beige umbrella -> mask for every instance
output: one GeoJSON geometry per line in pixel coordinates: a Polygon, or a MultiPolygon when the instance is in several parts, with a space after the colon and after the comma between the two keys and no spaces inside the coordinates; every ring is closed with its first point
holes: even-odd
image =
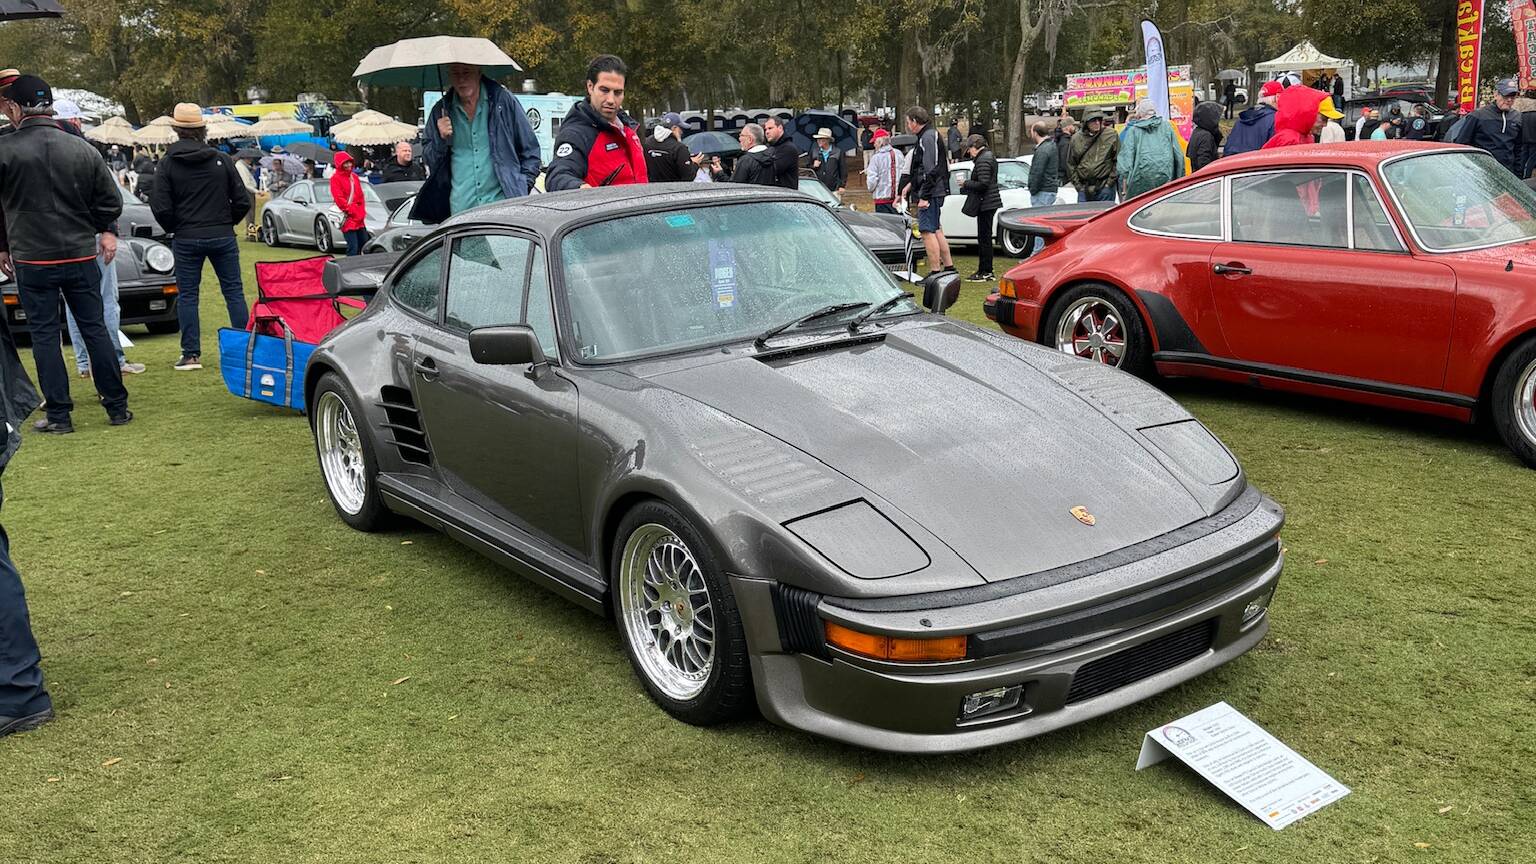
{"type": "Polygon", "coordinates": [[[222,114],[214,114],[207,117],[207,140],[214,141],[243,137],[253,137],[252,126],[240,123],[230,116],[222,114]]]}
{"type": "Polygon", "coordinates": [[[132,125],[121,116],[113,116],[108,118],[100,125],[85,133],[86,138],[92,141],[104,144],[124,146],[131,146],[135,143],[133,135],[134,131],[132,125]]]}
{"type": "Polygon", "coordinates": [[[310,133],[314,132],[314,127],[309,124],[296,120],[290,115],[280,112],[271,112],[262,116],[258,122],[246,128],[246,133],[251,136],[284,135],[310,133]]]}
{"type": "Polygon", "coordinates": [[[361,146],[387,145],[414,139],[419,133],[414,125],[398,121],[378,111],[364,110],[332,128],[333,137],[338,143],[361,146]]]}
{"type": "Polygon", "coordinates": [[[171,118],[167,116],[162,116],[150,122],[132,134],[133,144],[140,146],[166,146],[175,142],[179,138],[171,124],[171,118]]]}
{"type": "Polygon", "coordinates": [[[167,115],[162,115],[150,121],[147,125],[161,127],[172,127],[174,124],[173,118],[167,115]]]}
{"type": "Polygon", "coordinates": [[[388,86],[443,90],[447,79],[441,67],[455,63],[468,64],[480,67],[483,74],[495,79],[521,70],[520,66],[488,39],[476,37],[433,36],[407,39],[373,49],[356,68],[352,77],[369,86],[388,86]]]}

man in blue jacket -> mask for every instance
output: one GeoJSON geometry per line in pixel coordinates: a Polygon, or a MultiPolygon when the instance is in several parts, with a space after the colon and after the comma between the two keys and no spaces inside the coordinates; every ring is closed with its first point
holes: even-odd
{"type": "Polygon", "coordinates": [[[1522,179],[1523,161],[1520,146],[1522,119],[1520,114],[1513,111],[1513,102],[1519,91],[1516,79],[1507,77],[1496,84],[1496,94],[1493,100],[1470,113],[1461,124],[1451,143],[1475,146],[1487,151],[1502,165],[1522,179]]]}
{"type": "Polygon", "coordinates": [[[454,214],[499,200],[527,195],[541,171],[541,155],[536,136],[518,99],[503,86],[482,74],[479,66],[468,64],[451,64],[445,68],[452,90],[432,108],[426,126],[425,156],[431,175],[419,194],[412,215],[432,224],[454,214]]]}
{"type": "Polygon", "coordinates": [[[1283,88],[1279,81],[1267,81],[1262,86],[1258,105],[1241,113],[1226,141],[1222,155],[1228,156],[1260,149],[1274,135],[1275,103],[1283,88]]]}

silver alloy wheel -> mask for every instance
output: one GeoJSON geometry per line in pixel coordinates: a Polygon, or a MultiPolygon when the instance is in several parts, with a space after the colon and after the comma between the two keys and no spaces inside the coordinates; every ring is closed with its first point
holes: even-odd
{"type": "Polygon", "coordinates": [[[1024,257],[1033,238],[1023,237],[1012,230],[1003,230],[1001,238],[1001,244],[1005,252],[1012,257],[1024,257]]]}
{"type": "Polygon", "coordinates": [[[339,395],[332,390],[321,395],[316,411],[316,436],[322,470],[328,489],[338,506],[349,515],[355,515],[362,510],[367,490],[366,469],[361,439],[350,411],[339,395]]]}
{"type": "Polygon", "coordinates": [[[323,217],[315,221],[314,236],[317,250],[323,253],[331,253],[334,244],[329,225],[325,222],[323,217]]]}
{"type": "Polygon", "coordinates": [[[679,702],[696,698],[706,686],[714,664],[715,621],[711,596],[698,563],[682,539],[664,525],[648,523],[634,530],[625,544],[618,569],[619,613],[629,642],[647,679],[666,696],[679,702]]]}
{"type": "Polygon", "coordinates": [[[1126,331],[1118,311],[1106,299],[1095,296],[1087,296],[1079,299],[1066,309],[1058,321],[1056,332],[1056,346],[1061,351],[1116,367],[1122,364],[1126,348],[1126,331]]]}
{"type": "Polygon", "coordinates": [[[274,219],[270,213],[263,214],[262,227],[263,240],[269,247],[276,247],[278,243],[276,228],[274,219]]]}
{"type": "Polygon", "coordinates": [[[1536,359],[1533,359],[1521,373],[1514,388],[1514,415],[1518,428],[1527,442],[1536,445],[1536,359]]]}

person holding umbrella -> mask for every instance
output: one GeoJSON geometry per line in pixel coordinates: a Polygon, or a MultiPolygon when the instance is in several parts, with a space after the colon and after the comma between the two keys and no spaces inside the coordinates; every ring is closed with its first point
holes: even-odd
{"type": "Polygon", "coordinates": [[[846,168],[842,153],[833,144],[833,134],[829,128],[823,127],[818,129],[815,136],[816,150],[810,154],[811,167],[820,181],[840,200],[846,187],[846,168]]]}
{"type": "Polygon", "coordinates": [[[503,199],[525,196],[534,185],[541,166],[540,150],[535,134],[518,99],[502,85],[483,75],[480,66],[452,62],[446,70],[452,91],[433,107],[426,126],[425,154],[430,172],[448,181],[422,186],[416,207],[424,207],[423,196],[430,196],[427,203],[450,215],[503,199]]]}
{"type": "Polygon", "coordinates": [[[627,66],[615,55],[600,55],[589,64],[585,85],[588,98],[570,109],[556,138],[554,156],[546,175],[546,190],[553,191],[648,182],[645,153],[628,115],[622,112],[627,66]]]}

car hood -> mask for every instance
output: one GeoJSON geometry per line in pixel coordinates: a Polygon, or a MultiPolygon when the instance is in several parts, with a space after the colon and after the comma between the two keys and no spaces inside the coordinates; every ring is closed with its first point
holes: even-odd
{"type": "Polygon", "coordinates": [[[845,207],[835,211],[837,216],[855,235],[864,246],[903,246],[905,241],[902,225],[898,216],[894,219],[881,217],[881,215],[861,212],[845,207]]]}
{"type": "MultiPolygon", "coordinates": [[[[723,355],[705,364],[644,375],[652,382],[729,414],[805,452],[858,483],[947,544],[987,581],[1006,579],[1091,558],[1158,536],[1209,514],[1132,430],[1120,425],[1056,377],[1005,351],[971,328],[944,322],[894,325],[883,341],[775,360],[723,355]],[[1071,511],[1082,506],[1094,516],[1092,525],[1083,524],[1071,511]]],[[[1113,385],[1144,401],[1145,384],[1115,375],[1113,385]]]]}

